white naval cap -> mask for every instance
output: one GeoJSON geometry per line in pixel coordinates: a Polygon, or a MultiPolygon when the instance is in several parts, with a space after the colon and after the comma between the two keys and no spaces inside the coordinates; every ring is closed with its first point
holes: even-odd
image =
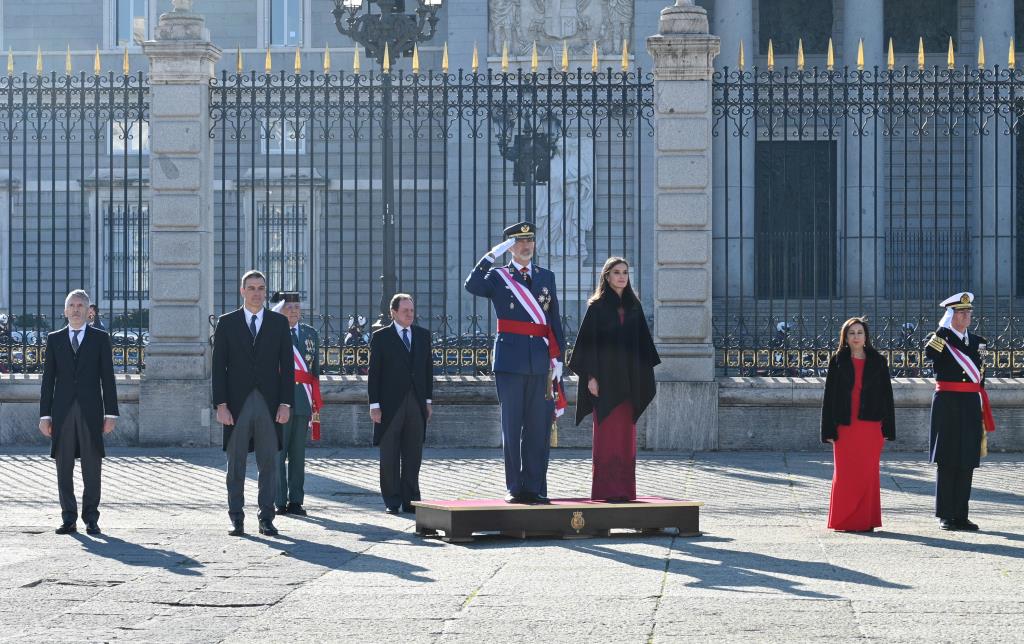
{"type": "Polygon", "coordinates": [[[970,292],[962,292],[951,296],[940,303],[940,307],[945,308],[951,308],[955,310],[969,310],[973,309],[974,294],[970,292]]]}

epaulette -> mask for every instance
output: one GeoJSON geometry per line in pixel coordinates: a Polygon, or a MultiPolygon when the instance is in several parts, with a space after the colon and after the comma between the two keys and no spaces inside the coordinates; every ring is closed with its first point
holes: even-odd
{"type": "Polygon", "coordinates": [[[940,353],[944,351],[946,344],[945,340],[936,334],[931,334],[930,338],[927,344],[927,346],[940,353]]]}

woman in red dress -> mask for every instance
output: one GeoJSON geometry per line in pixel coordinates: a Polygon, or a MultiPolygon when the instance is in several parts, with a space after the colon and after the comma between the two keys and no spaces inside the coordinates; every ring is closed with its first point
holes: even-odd
{"type": "Polygon", "coordinates": [[[595,292],[591,297],[567,367],[579,376],[576,415],[576,425],[593,412],[593,443],[592,500],[627,501],[636,499],[635,465],[636,461],[636,422],[655,395],[654,366],[660,363],[641,304],[630,284],[628,262],[620,257],[611,257],[605,262],[595,292]]]}
{"type": "Polygon", "coordinates": [[[821,440],[833,444],[834,468],[828,523],[829,529],[852,532],[870,532],[881,525],[880,480],[880,457],[884,440],[895,440],[895,415],[890,375],[885,358],[872,347],[867,322],[861,318],[850,318],[841,327],[838,349],[829,361],[821,419],[821,440]]]}

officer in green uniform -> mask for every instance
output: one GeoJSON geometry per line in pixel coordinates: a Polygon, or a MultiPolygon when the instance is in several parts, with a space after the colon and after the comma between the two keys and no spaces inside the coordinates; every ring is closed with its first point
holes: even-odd
{"type": "Polygon", "coordinates": [[[277,514],[294,514],[304,516],[308,513],[302,506],[304,498],[304,466],[307,435],[314,414],[313,403],[314,397],[313,386],[301,383],[304,371],[318,380],[320,376],[320,339],[315,329],[309,325],[300,323],[302,309],[299,292],[277,292],[271,298],[272,310],[282,313],[288,318],[295,359],[295,401],[289,421],[283,425],[283,439],[282,448],[278,455],[278,488],[275,501],[277,514]]]}

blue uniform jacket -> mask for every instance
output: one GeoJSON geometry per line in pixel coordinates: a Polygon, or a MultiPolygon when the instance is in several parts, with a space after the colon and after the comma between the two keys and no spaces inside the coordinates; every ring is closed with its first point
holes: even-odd
{"type": "MultiPolygon", "coordinates": [[[[525,322],[534,322],[529,314],[522,306],[497,271],[507,271],[517,281],[525,286],[525,278],[514,269],[511,263],[501,266],[493,266],[493,262],[485,255],[466,278],[465,289],[475,296],[489,298],[497,318],[525,322]]],[[[547,345],[542,338],[508,333],[496,333],[493,356],[493,371],[526,375],[543,375],[548,372],[550,361],[547,345]]],[[[564,362],[565,343],[556,291],[555,277],[553,272],[532,264],[532,287],[528,287],[539,302],[547,302],[545,313],[558,343],[561,354],[559,360],[564,362]]]]}

